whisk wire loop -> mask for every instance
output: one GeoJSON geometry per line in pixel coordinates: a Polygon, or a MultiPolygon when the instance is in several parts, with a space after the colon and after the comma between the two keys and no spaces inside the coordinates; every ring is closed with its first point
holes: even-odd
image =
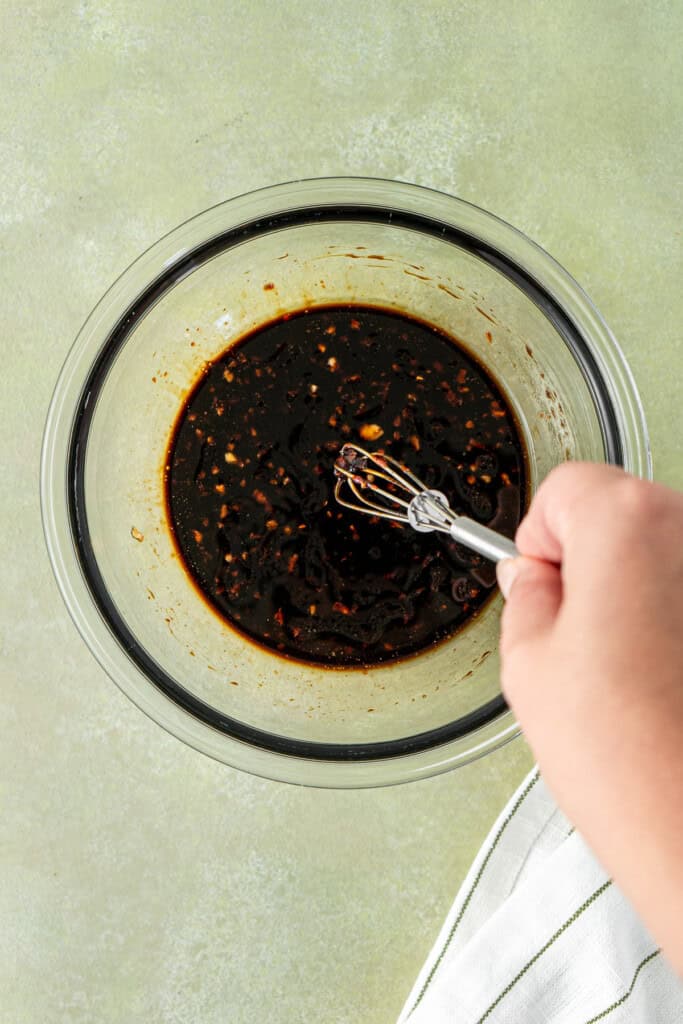
{"type": "Polygon", "coordinates": [[[335,464],[335,498],[340,505],[353,510],[408,525],[420,532],[442,532],[494,561],[516,556],[518,552],[512,541],[474,520],[456,514],[450,507],[446,496],[440,491],[428,488],[406,467],[383,452],[371,453],[356,444],[344,444],[335,464]],[[343,490],[345,484],[357,501],[352,502],[345,498],[343,490]],[[390,490],[379,484],[378,479],[394,489],[390,490]]]}

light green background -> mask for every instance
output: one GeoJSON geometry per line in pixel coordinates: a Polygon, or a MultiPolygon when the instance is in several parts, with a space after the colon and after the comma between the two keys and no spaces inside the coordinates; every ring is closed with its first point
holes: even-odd
{"type": "Polygon", "coordinates": [[[532,759],[521,741],[449,776],[385,791],[327,792],[291,788],[238,774],[185,747],[140,714],[100,671],[71,625],[51,577],[41,535],[37,488],[40,436],[51,389],[68,346],[94,302],[140,251],[191,214],[241,191],[300,176],[358,174],[410,180],[456,194],[500,214],[546,247],[586,288],[620,339],[643,395],[659,479],[683,487],[681,380],[681,96],[681,3],[552,2],[318,2],[39,2],[25,6],[6,0],[0,6],[0,209],[3,439],[0,622],[2,680],[0,946],[0,1021],[4,1024],[106,1024],[389,1023],[394,1020],[477,847],[532,759]]]}

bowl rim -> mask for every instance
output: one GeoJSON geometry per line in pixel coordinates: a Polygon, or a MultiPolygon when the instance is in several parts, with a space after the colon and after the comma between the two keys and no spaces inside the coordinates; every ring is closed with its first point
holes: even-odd
{"type": "MultiPolygon", "coordinates": [[[[141,295],[163,288],[165,292],[205,260],[212,245],[225,249],[250,228],[261,234],[294,217],[348,219],[354,207],[362,211],[358,219],[380,219],[388,213],[395,224],[405,215],[414,227],[429,222],[437,224],[519,285],[550,319],[577,335],[572,349],[582,371],[601,382],[596,405],[612,402],[622,421],[616,422],[613,447],[606,432],[606,460],[624,463],[623,442],[628,444],[628,468],[637,475],[652,478],[651,455],[642,405],[633,377],[619,345],[590,299],[569,274],[535,242],[500,218],[464,200],[420,186],[378,178],[304,178],[248,192],[210,207],[171,230],[135,259],[107,290],[83,324],[63,364],[48,411],[41,455],[41,509],[45,538],[53,570],[70,615],[86,643],[105,671],[138,707],[169,732],[196,749],[230,765],[272,779],[306,785],[345,788],[388,785],[437,774],[480,757],[511,739],[520,730],[501,697],[485,720],[466,733],[409,751],[397,740],[390,756],[365,756],[362,748],[340,760],[268,749],[213,727],[163,692],[123,648],[95,597],[78,551],[82,525],[72,497],[77,478],[73,462],[74,444],[87,404],[87,383],[118,330],[127,338],[141,295]]],[[[326,744],[305,744],[324,751],[326,744]]]]}

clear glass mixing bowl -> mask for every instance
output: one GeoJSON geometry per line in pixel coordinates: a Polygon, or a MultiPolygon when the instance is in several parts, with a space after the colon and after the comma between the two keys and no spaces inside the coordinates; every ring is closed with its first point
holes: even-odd
{"type": "Polygon", "coordinates": [[[482,756],[516,734],[517,727],[499,692],[497,646],[500,595],[450,641],[395,665],[363,670],[326,670],[285,660],[248,643],[207,608],[180,566],[166,523],[162,474],[170,430],[183,398],[205,364],[257,325],[301,307],[358,302],[412,313],[457,337],[492,372],[516,412],[528,448],[531,492],[554,465],[569,458],[614,462],[643,477],[651,473],[646,425],[632,376],[609,329],[580,287],[553,259],[522,234],[490,214],[450,196],[399,182],[351,178],[298,181],[244,195],[205,211],[157,242],[120,277],[93,311],[78,336],[59,377],[46,424],[41,475],[43,519],[50,559],[67,606],[85,641],[109,675],[138,706],[177,737],[223,762],[270,778],[307,785],[348,787],[385,785],[429,776],[482,756]]]}

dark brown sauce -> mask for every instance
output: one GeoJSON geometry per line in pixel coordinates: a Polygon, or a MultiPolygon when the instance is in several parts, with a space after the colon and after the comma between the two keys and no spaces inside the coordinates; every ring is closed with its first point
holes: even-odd
{"type": "Polygon", "coordinates": [[[185,568],[203,595],[227,622],[274,653],[330,667],[368,666],[412,655],[450,636],[477,613],[496,586],[494,565],[443,536],[418,534],[409,528],[340,508],[333,499],[335,458],[346,440],[388,452],[449,498],[454,509],[513,536],[525,502],[525,455],[519,431],[499,388],[471,356],[436,328],[404,315],[375,307],[339,306],[300,311],[256,329],[208,365],[181,409],[168,447],[166,490],[169,522],[185,568]]]}

